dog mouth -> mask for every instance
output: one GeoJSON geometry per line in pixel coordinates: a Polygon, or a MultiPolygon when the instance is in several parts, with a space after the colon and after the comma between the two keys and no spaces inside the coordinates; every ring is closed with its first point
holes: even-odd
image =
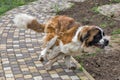
{"type": "Polygon", "coordinates": [[[97,43],[93,46],[95,46],[99,48],[104,49],[105,47],[105,45],[103,44],[97,43]]]}

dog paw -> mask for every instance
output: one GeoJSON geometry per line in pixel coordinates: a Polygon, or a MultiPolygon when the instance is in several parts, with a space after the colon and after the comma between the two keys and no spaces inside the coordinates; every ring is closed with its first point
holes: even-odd
{"type": "Polygon", "coordinates": [[[43,61],[42,62],[47,60],[46,57],[47,56],[41,55],[40,55],[38,59],[39,61],[43,61]]]}
{"type": "Polygon", "coordinates": [[[75,63],[71,63],[71,66],[67,69],[72,70],[78,69],[77,68],[77,67],[75,63]]]}
{"type": "Polygon", "coordinates": [[[75,66],[71,66],[70,68],[69,66],[69,70],[75,70],[77,68],[75,66]]]}
{"type": "Polygon", "coordinates": [[[41,55],[38,60],[43,62],[44,60],[44,59],[41,55]]]}
{"type": "Polygon", "coordinates": [[[51,67],[48,62],[47,64],[46,62],[45,67],[46,70],[51,70],[51,67]]]}

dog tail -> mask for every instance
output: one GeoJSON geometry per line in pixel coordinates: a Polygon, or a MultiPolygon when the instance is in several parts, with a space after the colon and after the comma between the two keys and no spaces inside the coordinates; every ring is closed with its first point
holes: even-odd
{"type": "Polygon", "coordinates": [[[44,32],[45,25],[44,24],[40,24],[35,17],[31,16],[27,14],[21,14],[23,13],[16,15],[14,19],[13,20],[13,21],[15,25],[16,26],[21,29],[21,28],[35,30],[33,31],[40,32],[44,32]]]}

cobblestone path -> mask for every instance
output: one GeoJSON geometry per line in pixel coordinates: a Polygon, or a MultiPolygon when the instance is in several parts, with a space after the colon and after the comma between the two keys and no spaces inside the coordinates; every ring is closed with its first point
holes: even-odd
{"type": "Polygon", "coordinates": [[[38,56],[41,51],[41,47],[40,47],[42,43],[41,39],[44,34],[39,34],[33,31],[29,30],[20,30],[15,27],[12,20],[16,14],[21,13],[26,13],[34,16],[38,18],[40,23],[42,23],[46,21],[49,17],[56,15],[50,9],[52,4],[56,4],[59,0],[40,0],[27,5],[25,5],[14,9],[9,11],[3,16],[0,19],[0,62],[1,60],[0,67],[0,80],[81,80],[89,80],[86,76],[86,74],[78,69],[74,71],[68,70],[64,63],[63,59],[59,61],[54,64],[51,71],[46,71],[44,67],[44,63],[38,61],[38,56]]]}

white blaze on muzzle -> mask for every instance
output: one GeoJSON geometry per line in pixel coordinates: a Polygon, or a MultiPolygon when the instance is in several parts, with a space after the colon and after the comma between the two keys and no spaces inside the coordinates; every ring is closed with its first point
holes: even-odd
{"type": "Polygon", "coordinates": [[[96,26],[101,32],[102,39],[97,43],[104,47],[108,45],[110,38],[109,36],[104,36],[103,33],[104,33],[102,29],[100,27],[96,26]]]}
{"type": "Polygon", "coordinates": [[[107,36],[103,36],[103,37],[99,42],[100,45],[104,47],[108,45],[109,43],[109,38],[111,38],[107,36]]]}

